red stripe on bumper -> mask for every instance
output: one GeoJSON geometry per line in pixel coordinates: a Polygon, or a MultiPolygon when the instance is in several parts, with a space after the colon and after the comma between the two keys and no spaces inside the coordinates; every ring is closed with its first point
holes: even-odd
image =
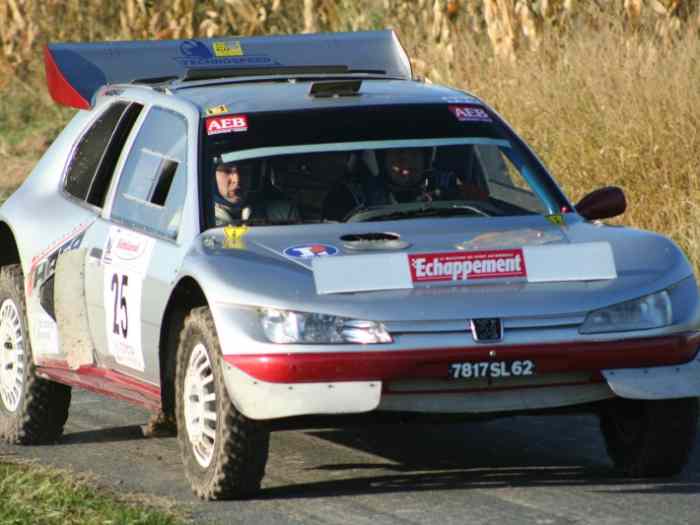
{"type": "Polygon", "coordinates": [[[606,369],[647,367],[679,364],[691,361],[700,345],[700,334],[694,332],[673,336],[606,342],[579,342],[533,345],[494,346],[486,345],[466,348],[436,349],[413,351],[363,351],[353,352],[235,355],[224,355],[225,361],[253,377],[263,381],[283,383],[409,379],[416,378],[447,378],[449,364],[457,362],[502,361],[529,359],[535,361],[538,374],[559,372],[596,371],[606,369]],[[494,358],[489,355],[492,350],[497,354],[494,358]]]}

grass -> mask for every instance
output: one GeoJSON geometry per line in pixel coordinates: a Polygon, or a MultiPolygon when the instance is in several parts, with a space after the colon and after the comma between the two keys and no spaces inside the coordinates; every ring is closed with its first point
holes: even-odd
{"type": "Polygon", "coordinates": [[[81,478],[67,472],[34,465],[10,463],[0,460],[0,522],[4,525],[23,525],[27,524],[62,525],[114,524],[125,525],[176,525],[184,522],[172,512],[145,505],[131,497],[131,501],[125,497],[91,487],[87,478],[81,478]]]}

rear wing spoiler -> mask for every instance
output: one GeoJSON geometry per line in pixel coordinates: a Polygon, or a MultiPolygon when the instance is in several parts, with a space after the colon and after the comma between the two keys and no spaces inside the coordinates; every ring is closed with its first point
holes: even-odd
{"type": "Polygon", "coordinates": [[[62,105],[83,109],[91,108],[95,94],[103,85],[129,83],[144,79],[185,79],[191,70],[240,70],[242,74],[263,75],[267,69],[272,76],[276,71],[309,68],[335,67],[351,72],[368,72],[395,78],[412,79],[412,72],[408,57],[393,30],[365,32],[308,34],[298,35],[255,37],[226,37],[206,39],[108,42],[94,43],[59,43],[46,45],[44,56],[48,89],[54,101],[62,105]]]}

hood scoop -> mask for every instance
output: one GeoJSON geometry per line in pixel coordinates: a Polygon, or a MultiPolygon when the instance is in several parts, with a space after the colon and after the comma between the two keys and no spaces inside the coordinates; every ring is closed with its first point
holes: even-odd
{"type": "Polygon", "coordinates": [[[412,243],[401,240],[400,235],[395,233],[381,232],[369,232],[371,233],[351,234],[344,235],[340,238],[344,247],[350,250],[361,251],[400,250],[408,248],[412,243]]]}

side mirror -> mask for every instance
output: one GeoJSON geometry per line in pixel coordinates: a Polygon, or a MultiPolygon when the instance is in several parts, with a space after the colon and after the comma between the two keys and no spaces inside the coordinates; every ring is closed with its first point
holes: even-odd
{"type": "Polygon", "coordinates": [[[575,207],[577,212],[587,220],[592,220],[610,218],[620,215],[626,210],[626,199],[623,190],[618,187],[605,187],[593,191],[582,198],[575,207]]]}

